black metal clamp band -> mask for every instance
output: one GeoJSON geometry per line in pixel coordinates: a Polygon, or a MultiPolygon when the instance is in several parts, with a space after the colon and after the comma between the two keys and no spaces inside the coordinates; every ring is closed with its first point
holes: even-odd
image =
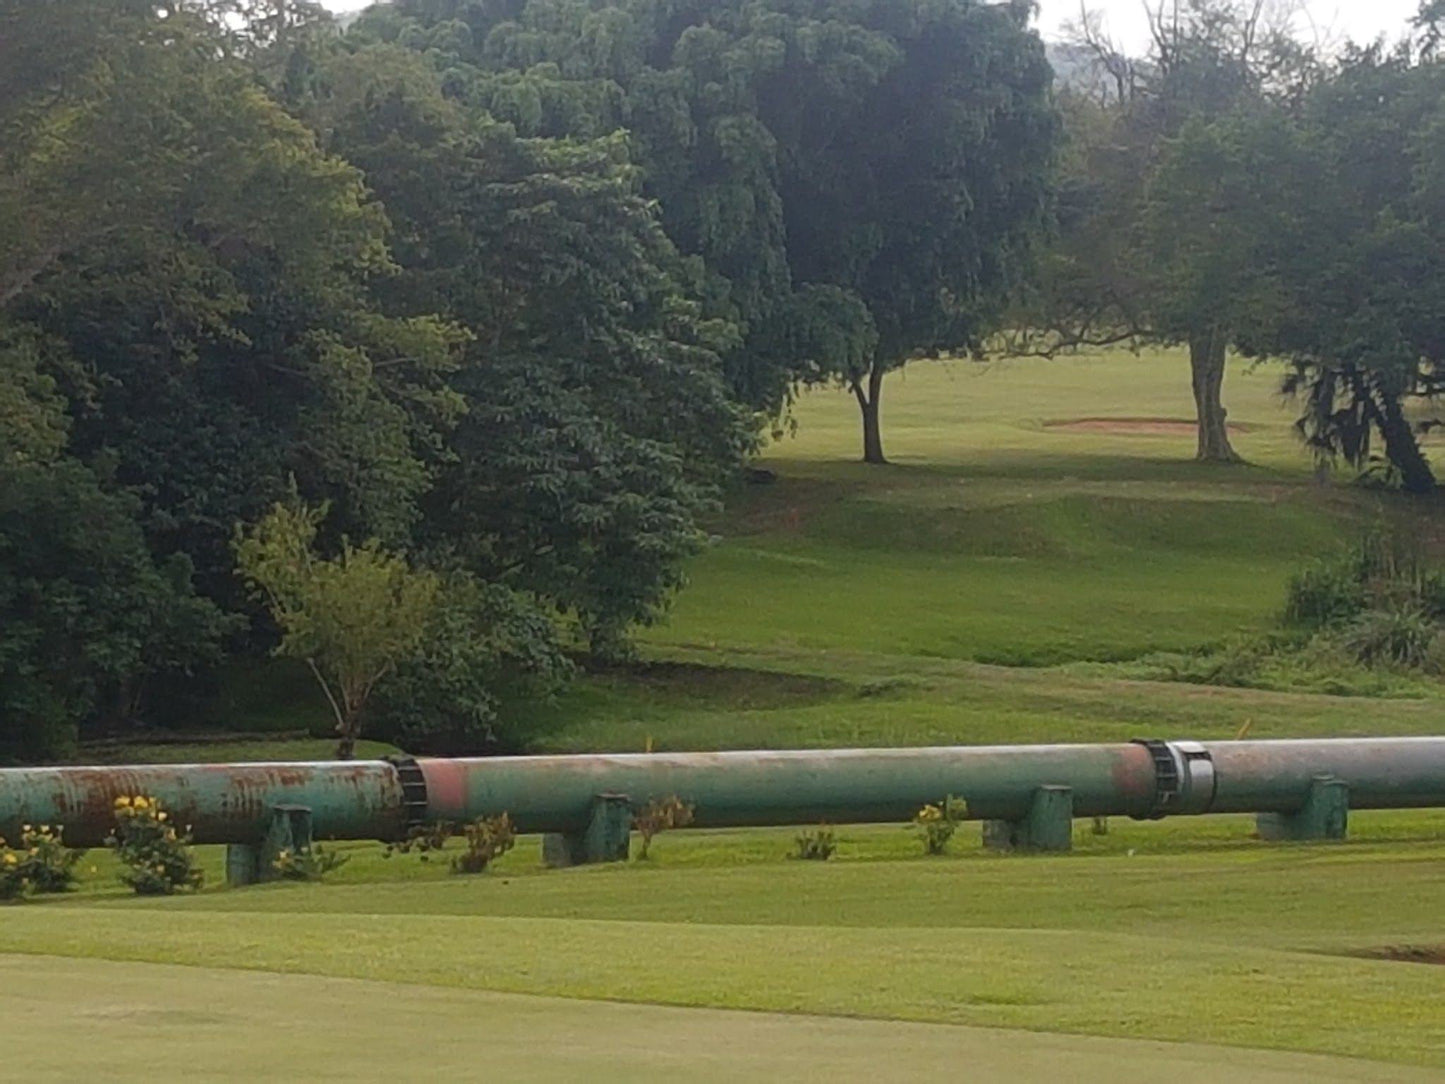
{"type": "Polygon", "coordinates": [[[396,770],[402,790],[402,803],[404,818],[404,832],[409,833],[414,829],[424,826],[428,820],[429,801],[426,780],[415,758],[404,755],[393,755],[385,758],[396,770]]]}
{"type": "Polygon", "coordinates": [[[1181,797],[1181,776],[1178,762],[1168,743],[1159,740],[1135,739],[1133,743],[1143,746],[1150,752],[1155,771],[1155,795],[1149,812],[1139,819],[1160,819],[1178,810],[1181,797]]]}

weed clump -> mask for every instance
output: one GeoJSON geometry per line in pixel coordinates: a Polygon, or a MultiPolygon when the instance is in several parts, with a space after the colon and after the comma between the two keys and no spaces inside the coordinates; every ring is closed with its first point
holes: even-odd
{"type": "Polygon", "coordinates": [[[950,795],[938,804],[925,804],[914,816],[912,825],[927,855],[940,855],[946,852],[948,844],[967,814],[966,803],[950,795]]]}
{"type": "Polygon", "coordinates": [[[825,861],[833,856],[837,848],[835,837],[831,828],[825,824],[814,830],[805,830],[795,837],[795,857],[802,860],[825,861]]]}
{"type": "Polygon", "coordinates": [[[349,861],[349,857],[315,844],[280,851],[272,863],[272,868],[277,877],[283,880],[310,882],[318,882],[349,861]]]}
{"type": "Polygon", "coordinates": [[[647,860],[652,839],[663,831],[684,828],[693,822],[696,808],[674,795],[663,799],[654,799],[633,815],[633,828],[639,832],[642,842],[636,857],[640,860],[647,860]]]}
{"type": "Polygon", "coordinates": [[[464,827],[463,831],[466,847],[465,851],[451,860],[451,869],[454,874],[479,874],[485,871],[492,861],[509,851],[515,845],[516,833],[508,812],[497,816],[479,818],[464,827]]]}

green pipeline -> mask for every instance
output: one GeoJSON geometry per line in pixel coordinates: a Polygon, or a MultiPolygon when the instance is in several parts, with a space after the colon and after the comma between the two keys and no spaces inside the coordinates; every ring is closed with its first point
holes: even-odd
{"type": "Polygon", "coordinates": [[[393,840],[420,824],[463,821],[507,811],[522,832],[576,832],[584,829],[598,795],[623,795],[634,807],[673,795],[694,806],[698,827],[904,822],[924,803],[950,795],[966,800],[971,819],[1012,820],[1025,816],[1039,786],[1070,787],[1075,816],[1153,817],[1234,812],[1293,813],[1304,806],[1314,779],[1324,776],[1347,784],[1351,809],[1445,807],[1445,737],[1231,742],[1145,741],[1121,744],[577,755],[444,760],[399,758],[391,761],[171,766],[25,768],[0,770],[0,837],[15,839],[23,823],[62,825],[71,846],[98,846],[111,829],[116,798],[140,794],[158,797],[199,843],[250,843],[263,838],[275,806],[296,805],[311,809],[316,838],[393,840]]]}

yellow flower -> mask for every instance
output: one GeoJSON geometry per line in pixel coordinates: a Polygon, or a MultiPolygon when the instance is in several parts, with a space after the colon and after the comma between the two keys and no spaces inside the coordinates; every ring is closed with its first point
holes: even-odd
{"type": "Polygon", "coordinates": [[[159,812],[157,818],[158,822],[165,822],[167,819],[167,814],[164,812],[159,812]]]}
{"type": "Polygon", "coordinates": [[[133,805],[136,810],[143,811],[147,809],[149,804],[144,796],[136,796],[133,801],[133,805]]]}
{"type": "Polygon", "coordinates": [[[13,853],[6,853],[4,856],[4,864],[7,866],[15,866],[19,861],[13,853]]]}
{"type": "Polygon", "coordinates": [[[131,799],[126,796],[120,796],[115,801],[115,806],[117,809],[126,808],[131,805],[131,799]]]}

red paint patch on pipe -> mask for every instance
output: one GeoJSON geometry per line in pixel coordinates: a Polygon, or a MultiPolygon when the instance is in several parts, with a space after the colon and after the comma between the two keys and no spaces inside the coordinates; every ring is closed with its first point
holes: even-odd
{"type": "Polygon", "coordinates": [[[428,811],[427,818],[430,822],[445,821],[457,822],[465,820],[469,803],[467,793],[467,774],[461,761],[437,759],[419,759],[417,763],[427,786],[428,811]]]}

